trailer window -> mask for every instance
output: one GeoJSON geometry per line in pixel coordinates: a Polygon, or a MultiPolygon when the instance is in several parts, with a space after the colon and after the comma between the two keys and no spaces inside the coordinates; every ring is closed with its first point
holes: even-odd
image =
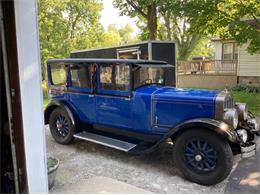
{"type": "Polygon", "coordinates": [[[129,65],[119,64],[115,65],[102,65],[100,68],[100,88],[103,89],[116,90],[125,91],[129,90],[130,74],[130,70],[129,65]]]}
{"type": "Polygon", "coordinates": [[[51,66],[51,76],[52,84],[55,85],[66,85],[67,77],[67,73],[65,65],[61,64],[55,64],[51,66]]]}

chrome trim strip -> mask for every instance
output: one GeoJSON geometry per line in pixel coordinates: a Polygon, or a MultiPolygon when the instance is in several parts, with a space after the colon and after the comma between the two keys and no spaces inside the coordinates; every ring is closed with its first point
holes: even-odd
{"type": "Polygon", "coordinates": [[[252,151],[246,153],[242,153],[241,156],[243,158],[248,158],[254,156],[256,154],[256,150],[252,150],[252,151]]]}

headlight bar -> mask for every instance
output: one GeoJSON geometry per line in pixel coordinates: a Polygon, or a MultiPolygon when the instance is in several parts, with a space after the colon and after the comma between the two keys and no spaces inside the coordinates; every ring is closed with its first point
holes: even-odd
{"type": "Polygon", "coordinates": [[[238,125],[239,120],[238,119],[238,113],[236,109],[232,109],[233,108],[229,109],[225,109],[223,117],[223,120],[230,125],[236,129],[238,125]]]}
{"type": "Polygon", "coordinates": [[[248,115],[248,109],[247,104],[243,103],[236,103],[236,105],[235,105],[238,112],[238,116],[239,120],[245,121],[247,119],[248,115]]]}

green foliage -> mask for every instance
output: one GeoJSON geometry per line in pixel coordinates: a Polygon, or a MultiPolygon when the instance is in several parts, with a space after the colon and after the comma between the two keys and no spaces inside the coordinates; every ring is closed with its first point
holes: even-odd
{"type": "Polygon", "coordinates": [[[48,171],[52,168],[53,168],[58,164],[58,160],[52,157],[48,157],[47,162],[47,167],[48,171]]]}
{"type": "Polygon", "coordinates": [[[44,81],[46,80],[42,81],[42,85],[43,97],[46,98],[48,97],[48,89],[46,81],[44,81]]]}
{"type": "Polygon", "coordinates": [[[232,88],[231,87],[231,91],[239,91],[249,93],[260,93],[260,86],[252,85],[242,85],[240,84],[236,86],[232,88]]]}
{"type": "Polygon", "coordinates": [[[214,49],[212,45],[211,46],[211,41],[207,38],[202,38],[198,43],[192,52],[190,53],[189,58],[196,56],[205,56],[211,58],[213,58],[214,54],[214,49]]]}
{"type": "Polygon", "coordinates": [[[98,45],[100,39],[101,39],[103,31],[104,31],[102,26],[99,21],[100,15],[102,8],[102,3],[98,0],[38,0],[39,8],[39,30],[40,38],[41,60],[43,71],[43,80],[45,77],[45,64],[47,59],[54,58],[58,58],[69,57],[70,51],[77,49],[81,49],[98,45]]]}
{"type": "Polygon", "coordinates": [[[122,28],[117,31],[119,32],[121,39],[121,44],[125,44],[137,42],[138,40],[137,38],[133,36],[133,33],[134,31],[131,25],[130,24],[126,24],[125,27],[122,28]]]}
{"type": "Polygon", "coordinates": [[[113,2],[114,6],[118,8],[120,10],[120,14],[122,15],[126,15],[132,17],[136,17],[143,21],[146,27],[145,27],[148,31],[148,38],[151,40],[155,40],[157,37],[158,18],[157,15],[158,9],[163,1],[161,0],[114,0],[113,2]]]}
{"type": "Polygon", "coordinates": [[[38,0],[39,6],[39,23],[40,45],[41,54],[42,74],[43,81],[45,78],[45,65],[47,60],[53,58],[64,58],[69,57],[71,51],[106,46],[116,46],[122,44],[136,42],[136,38],[132,36],[133,30],[129,24],[119,29],[114,25],[110,25],[106,32],[100,22],[100,14],[102,10],[102,0],[38,0]]]}
{"type": "Polygon", "coordinates": [[[110,26],[109,24],[107,31],[103,33],[103,36],[100,42],[100,46],[115,46],[137,42],[138,40],[137,38],[133,36],[133,30],[130,24],[127,24],[123,27],[119,29],[117,28],[115,24],[111,24],[110,26]]]}
{"type": "Polygon", "coordinates": [[[243,102],[247,104],[249,108],[249,111],[253,112],[255,115],[260,116],[260,93],[248,93],[243,91],[239,91],[233,90],[231,92],[236,102],[243,102]]]}
{"type": "Polygon", "coordinates": [[[188,17],[183,17],[183,6],[182,1],[160,0],[155,0],[151,1],[145,0],[114,0],[114,4],[120,11],[121,15],[127,15],[131,17],[136,17],[138,20],[137,25],[141,30],[140,39],[143,40],[152,39],[169,40],[173,40],[176,42],[178,50],[178,60],[186,60],[203,37],[197,33],[191,33],[190,29],[194,28],[188,17]]]}
{"type": "Polygon", "coordinates": [[[185,17],[190,17],[190,22],[194,24],[192,31],[201,34],[219,36],[224,39],[233,39],[240,44],[243,44],[249,42],[248,50],[251,54],[256,53],[260,53],[260,22],[259,18],[260,14],[260,0],[219,0],[187,1],[177,0],[183,2],[184,8],[183,12],[185,17]]]}

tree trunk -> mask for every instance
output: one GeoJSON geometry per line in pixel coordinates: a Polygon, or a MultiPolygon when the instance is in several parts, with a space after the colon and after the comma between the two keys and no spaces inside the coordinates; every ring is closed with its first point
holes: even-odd
{"type": "Polygon", "coordinates": [[[171,29],[170,17],[170,13],[167,11],[163,17],[164,17],[165,25],[167,32],[167,38],[168,40],[172,40],[171,29]]]}
{"type": "MultiPolygon", "coordinates": [[[[179,55],[178,60],[187,60],[190,55],[194,49],[201,39],[203,37],[200,35],[193,35],[190,40],[189,42],[183,42],[185,41],[180,42],[180,46],[179,44],[178,47],[179,55]]],[[[188,37],[187,39],[189,39],[188,37]]]]}
{"type": "Polygon", "coordinates": [[[156,4],[157,3],[153,2],[149,5],[148,4],[147,20],[148,27],[149,33],[149,39],[151,40],[155,40],[157,37],[157,9],[156,4]]]}

